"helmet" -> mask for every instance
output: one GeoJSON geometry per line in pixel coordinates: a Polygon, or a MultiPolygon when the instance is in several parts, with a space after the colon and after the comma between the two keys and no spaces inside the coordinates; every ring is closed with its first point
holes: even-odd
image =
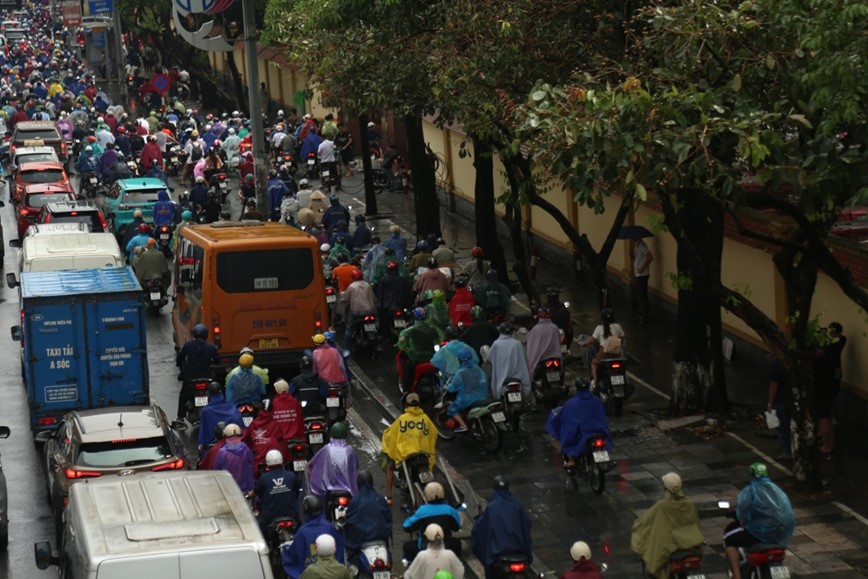
{"type": "Polygon", "coordinates": [[[559,295],[559,289],[556,287],[552,286],[547,288],[546,292],[546,296],[550,298],[557,298],[559,295]]]}
{"type": "Polygon", "coordinates": [[[462,348],[457,352],[456,357],[460,363],[471,361],[473,358],[473,351],[469,348],[462,348]]]}
{"type": "Polygon", "coordinates": [[[570,555],[574,561],[578,561],[582,558],[589,560],[591,559],[591,552],[589,547],[586,542],[580,541],[576,541],[570,549],[570,555]]]}
{"type": "Polygon", "coordinates": [[[549,308],[544,306],[540,307],[537,313],[537,317],[540,318],[551,318],[551,312],[549,308]]]}
{"type": "Polygon", "coordinates": [[[223,432],[225,437],[237,436],[241,436],[242,434],[241,428],[235,424],[228,424],[225,428],[223,432]]]}
{"type": "Polygon", "coordinates": [[[142,218],[143,216],[142,210],[140,209],[135,209],[133,213],[133,217],[136,218],[142,218]]]}
{"type": "Polygon", "coordinates": [[[186,211],[183,211],[181,216],[183,220],[188,221],[192,220],[192,212],[188,210],[184,210],[186,211]]]}
{"type": "Polygon", "coordinates": [[[279,450],[271,450],[266,453],[265,461],[267,466],[275,466],[283,464],[283,456],[279,450]]]}
{"type": "Polygon", "coordinates": [[[415,319],[418,320],[424,320],[427,318],[427,314],[425,310],[421,307],[417,307],[413,309],[412,313],[415,319]]]}
{"type": "Polygon", "coordinates": [[[308,369],[312,367],[312,361],[310,357],[308,356],[303,356],[300,361],[300,367],[303,369],[308,369]]]}
{"type": "Polygon", "coordinates": [[[445,297],[445,293],[440,289],[434,289],[436,290],[432,290],[432,298],[433,300],[437,300],[444,299],[445,297]]]}
{"type": "Polygon", "coordinates": [[[445,569],[440,569],[434,574],[433,579],[454,579],[453,574],[449,571],[445,569]]]}
{"type": "Polygon", "coordinates": [[[473,258],[477,258],[484,257],[484,252],[481,247],[477,246],[473,247],[471,251],[471,255],[473,258]]]}
{"type": "Polygon", "coordinates": [[[438,263],[436,258],[432,256],[428,258],[427,263],[427,267],[431,269],[437,268],[438,267],[438,263]]]}
{"type": "Polygon", "coordinates": [[[254,175],[252,174],[248,174],[245,176],[245,180],[248,181],[254,181],[254,175]]]}
{"type": "Polygon", "coordinates": [[[352,281],[358,281],[363,279],[363,275],[361,271],[357,269],[354,269],[351,273],[351,277],[352,281]]]}
{"type": "Polygon", "coordinates": [[[582,378],[577,378],[575,381],[575,387],[577,391],[588,389],[590,386],[589,382],[586,379],[582,378]]]}
{"type": "Polygon", "coordinates": [[[487,272],[486,275],[488,279],[496,279],[498,276],[498,272],[494,268],[490,268],[487,272]]]}
{"type": "Polygon", "coordinates": [[[252,355],[255,354],[254,350],[248,346],[242,347],[238,354],[240,355],[247,353],[252,355]]]}
{"type": "Polygon", "coordinates": [[[429,301],[433,299],[433,290],[428,289],[424,291],[422,296],[424,301],[429,301]]]}
{"type": "Polygon", "coordinates": [[[309,180],[305,178],[303,178],[298,182],[299,187],[305,187],[309,185],[309,180]]]}
{"type": "Polygon", "coordinates": [[[193,328],[191,334],[194,338],[198,338],[203,339],[207,338],[208,334],[208,328],[203,324],[196,324],[193,328]]]}
{"type": "Polygon", "coordinates": [[[85,147],[85,151],[88,152],[92,152],[93,150],[92,146],[88,145],[85,147]]]}
{"type": "Polygon", "coordinates": [[[325,331],[324,334],[323,334],[328,342],[333,343],[336,337],[335,333],[331,331],[325,331]]]}
{"type": "Polygon", "coordinates": [[[239,365],[243,368],[249,368],[253,365],[254,359],[253,355],[248,353],[244,353],[239,358],[239,365]]]}
{"type": "Polygon", "coordinates": [[[429,482],[424,488],[424,494],[426,502],[431,502],[435,500],[443,499],[445,495],[443,487],[440,483],[436,482],[429,482]]]}
{"type": "Polygon", "coordinates": [[[509,481],[505,476],[501,475],[497,475],[494,480],[493,487],[495,489],[509,489],[509,481]]]}
{"type": "Polygon", "coordinates": [[[766,464],[759,462],[751,464],[750,469],[751,475],[754,477],[764,477],[768,476],[768,468],[766,464]]]}
{"type": "Polygon", "coordinates": [[[312,337],[313,344],[317,345],[321,345],[325,343],[326,341],[326,337],[322,334],[317,334],[312,337]]]}
{"type": "Polygon", "coordinates": [[[373,486],[373,477],[370,471],[366,470],[359,470],[357,476],[357,487],[360,488],[366,486],[370,487],[373,486]]]}
{"type": "Polygon", "coordinates": [[[390,233],[391,233],[395,234],[400,233],[401,230],[399,226],[397,225],[391,225],[389,228],[390,233]]]}
{"type": "Polygon", "coordinates": [[[308,495],[303,498],[303,510],[307,519],[320,515],[322,511],[322,504],[320,499],[313,495],[308,495]]]}
{"type": "Polygon", "coordinates": [[[208,384],[207,390],[209,395],[214,395],[223,393],[223,385],[217,381],[213,381],[208,384]]]}
{"type": "Polygon", "coordinates": [[[329,534],[325,533],[318,536],[315,541],[317,555],[320,556],[326,557],[335,555],[337,548],[335,538],[329,534]]]}
{"type": "Polygon", "coordinates": [[[126,128],[124,126],[120,126],[117,128],[117,132],[121,134],[123,134],[126,132],[126,128]]]}
{"type": "Polygon", "coordinates": [[[420,399],[419,394],[414,392],[410,392],[412,393],[407,394],[404,402],[405,406],[420,406],[420,399]]]}
{"type": "Polygon", "coordinates": [[[425,250],[429,247],[427,241],[423,240],[419,240],[416,244],[416,249],[421,250],[425,250]]]}
{"type": "Polygon", "coordinates": [[[272,178],[276,178],[278,174],[277,171],[278,170],[272,169],[269,172],[269,177],[272,178]]]}
{"type": "Polygon", "coordinates": [[[386,266],[387,270],[398,270],[399,266],[399,265],[396,261],[392,260],[391,260],[387,262],[386,266]]]}
{"type": "Polygon", "coordinates": [[[484,311],[482,307],[478,305],[476,305],[471,308],[471,315],[473,319],[482,319],[484,314],[484,311]]]}
{"type": "Polygon", "coordinates": [[[348,429],[345,423],[341,422],[336,422],[330,427],[329,434],[330,438],[346,439],[348,435],[348,429]]]}
{"type": "Polygon", "coordinates": [[[469,281],[469,277],[462,273],[461,273],[456,276],[454,280],[454,284],[456,288],[462,288],[467,286],[469,281]]]}
{"type": "Polygon", "coordinates": [[[429,542],[437,540],[442,540],[444,536],[443,529],[439,525],[432,523],[427,526],[425,530],[424,534],[426,538],[429,542]]]}
{"type": "Polygon", "coordinates": [[[340,201],[337,195],[333,193],[332,193],[330,194],[329,194],[328,198],[331,204],[336,204],[340,201]]]}
{"type": "Polygon", "coordinates": [[[679,492],[682,488],[682,479],[677,473],[671,472],[663,476],[661,480],[664,484],[665,489],[671,493],[675,493],[679,492]]]}
{"type": "Polygon", "coordinates": [[[364,223],[366,219],[364,214],[360,213],[356,215],[354,219],[356,223],[364,223]]]}
{"type": "Polygon", "coordinates": [[[457,328],[451,325],[444,330],[444,337],[448,340],[453,340],[457,338],[459,334],[457,328]]]}
{"type": "Polygon", "coordinates": [[[601,312],[601,319],[605,322],[613,322],[615,319],[614,314],[611,308],[604,308],[601,312]]]}
{"type": "Polygon", "coordinates": [[[149,233],[150,229],[150,227],[145,223],[143,223],[138,226],[138,231],[141,233],[149,233]]]}
{"type": "Polygon", "coordinates": [[[215,439],[220,439],[224,437],[223,433],[227,425],[226,421],[220,421],[215,425],[215,429],[214,434],[215,439]]]}
{"type": "Polygon", "coordinates": [[[202,175],[198,176],[195,178],[196,183],[205,183],[205,179],[204,176],[200,176],[202,175]]]}
{"type": "Polygon", "coordinates": [[[280,380],[275,381],[273,385],[274,387],[275,393],[279,394],[282,393],[287,393],[289,390],[289,385],[286,380],[282,379],[278,379],[280,380]]]}
{"type": "Polygon", "coordinates": [[[502,334],[510,335],[513,333],[514,329],[511,323],[507,322],[502,322],[498,327],[498,331],[502,334]]]}
{"type": "Polygon", "coordinates": [[[331,250],[331,246],[327,243],[323,243],[320,247],[321,252],[326,253],[330,251],[331,250]]]}

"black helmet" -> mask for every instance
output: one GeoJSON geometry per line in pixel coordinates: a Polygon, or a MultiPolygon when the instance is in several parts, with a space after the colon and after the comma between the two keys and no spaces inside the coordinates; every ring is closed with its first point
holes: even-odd
{"type": "Polygon", "coordinates": [[[550,298],[555,298],[559,297],[559,289],[556,287],[552,286],[547,288],[546,292],[546,296],[550,298]]]}
{"type": "Polygon", "coordinates": [[[459,332],[455,326],[449,325],[444,331],[444,337],[448,340],[453,340],[459,338],[459,332]]]}
{"type": "Polygon", "coordinates": [[[498,277],[498,271],[493,268],[489,268],[486,274],[487,278],[490,279],[494,279],[498,277]]]}
{"type": "Polygon", "coordinates": [[[601,318],[604,322],[608,322],[610,323],[614,321],[615,317],[612,308],[604,308],[601,312],[601,318]]]}
{"type": "Polygon", "coordinates": [[[507,322],[502,322],[498,327],[498,331],[502,334],[510,335],[513,333],[514,329],[511,323],[507,322]]]}
{"type": "Polygon", "coordinates": [[[303,509],[306,519],[309,519],[317,516],[322,513],[322,504],[320,499],[313,495],[308,495],[303,498],[303,509]]]}
{"type": "Polygon", "coordinates": [[[427,267],[433,269],[438,267],[437,259],[433,256],[428,258],[427,263],[427,267]]]}
{"type": "Polygon", "coordinates": [[[505,476],[501,475],[497,475],[494,479],[493,488],[496,489],[509,489],[509,481],[505,476]]]}
{"type": "Polygon", "coordinates": [[[213,381],[208,384],[207,390],[209,395],[221,394],[223,391],[223,385],[217,381],[213,381]]]}
{"type": "Polygon", "coordinates": [[[364,223],[365,221],[365,215],[363,214],[358,214],[354,217],[356,223],[364,223]]]}
{"type": "Polygon", "coordinates": [[[218,440],[223,438],[223,433],[228,423],[224,421],[219,421],[215,426],[214,434],[216,439],[218,440]]]}
{"type": "Polygon", "coordinates": [[[208,328],[203,324],[196,324],[193,328],[191,333],[194,338],[201,339],[206,339],[208,336],[208,328]]]}
{"type": "Polygon", "coordinates": [[[301,359],[299,364],[301,369],[308,369],[312,368],[312,359],[308,356],[303,356],[301,359]]]}
{"type": "Polygon", "coordinates": [[[368,487],[373,487],[373,478],[371,473],[367,470],[360,470],[357,474],[357,488],[368,487]]]}
{"type": "Polygon", "coordinates": [[[577,391],[588,389],[590,386],[589,382],[585,379],[580,377],[575,380],[575,387],[577,391]]]}

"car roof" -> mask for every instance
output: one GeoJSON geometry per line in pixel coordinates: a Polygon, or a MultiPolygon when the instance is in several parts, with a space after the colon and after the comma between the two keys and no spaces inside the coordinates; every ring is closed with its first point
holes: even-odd
{"type": "Polygon", "coordinates": [[[63,201],[59,202],[52,202],[45,205],[44,208],[51,213],[59,213],[67,211],[92,212],[99,212],[98,208],[92,205],[77,201],[63,201]]]}
{"type": "Polygon", "coordinates": [[[25,186],[25,194],[57,193],[63,192],[74,193],[72,189],[68,184],[50,183],[42,183],[38,184],[33,184],[25,186]]]}
{"type": "Polygon", "coordinates": [[[49,154],[57,154],[54,148],[50,146],[29,146],[27,147],[19,147],[14,151],[13,155],[16,156],[31,154],[38,154],[42,153],[49,154]]]}
{"type": "Polygon", "coordinates": [[[118,186],[125,189],[151,189],[156,190],[163,189],[169,191],[167,186],[160,178],[146,177],[133,177],[135,178],[122,179],[117,181],[118,186]]]}
{"type": "Polygon", "coordinates": [[[20,165],[19,172],[30,171],[36,171],[53,170],[57,169],[64,170],[64,164],[58,161],[35,161],[33,162],[26,162],[20,165]]]}
{"type": "Polygon", "coordinates": [[[70,417],[79,438],[84,444],[126,439],[161,437],[166,434],[162,420],[162,410],[155,406],[130,406],[108,407],[96,409],[76,411],[70,413],[70,417]]]}
{"type": "Polygon", "coordinates": [[[15,124],[16,130],[31,130],[52,129],[56,129],[54,122],[50,121],[23,121],[15,124]]]}

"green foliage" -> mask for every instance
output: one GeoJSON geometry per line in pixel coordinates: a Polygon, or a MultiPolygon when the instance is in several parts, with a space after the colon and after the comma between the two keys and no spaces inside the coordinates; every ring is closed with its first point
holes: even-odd
{"type": "Polygon", "coordinates": [[[692,291],[694,286],[693,278],[688,272],[666,272],[666,275],[670,282],[673,288],[679,291],[692,291]]]}

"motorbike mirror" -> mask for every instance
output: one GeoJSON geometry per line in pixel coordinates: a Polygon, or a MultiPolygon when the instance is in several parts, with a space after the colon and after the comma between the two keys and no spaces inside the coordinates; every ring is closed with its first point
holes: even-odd
{"type": "Polygon", "coordinates": [[[564,302],[564,307],[567,309],[571,308],[570,307],[570,303],[571,302],[568,301],[564,302]]]}
{"type": "Polygon", "coordinates": [[[306,400],[302,400],[301,402],[301,406],[304,408],[305,406],[306,408],[307,402],[306,400]]]}
{"type": "Polygon", "coordinates": [[[604,562],[602,563],[600,563],[598,567],[601,573],[605,573],[608,569],[608,564],[604,562]]]}
{"type": "Polygon", "coordinates": [[[439,351],[440,347],[439,345],[435,345],[434,347],[434,351],[437,352],[439,351]]]}
{"type": "Polygon", "coordinates": [[[467,507],[466,503],[462,502],[456,509],[458,511],[466,511],[467,507]]]}
{"type": "Polygon", "coordinates": [[[718,501],[718,507],[722,509],[728,510],[730,507],[730,503],[727,501],[722,500],[718,501]]]}

